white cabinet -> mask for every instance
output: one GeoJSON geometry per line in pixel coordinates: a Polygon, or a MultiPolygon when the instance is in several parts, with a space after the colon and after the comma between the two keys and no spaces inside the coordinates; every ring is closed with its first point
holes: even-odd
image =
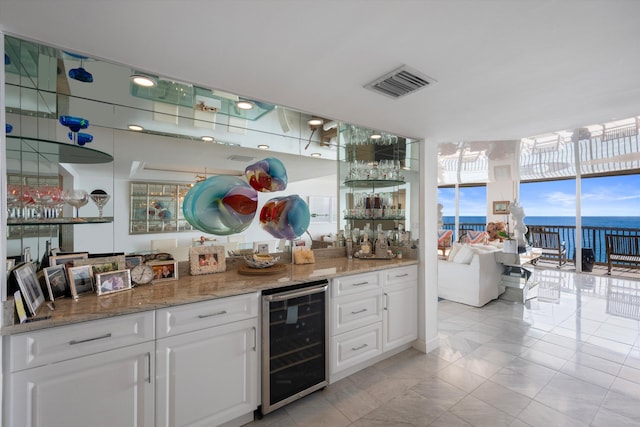
{"type": "Polygon", "coordinates": [[[156,426],[209,426],[218,425],[247,415],[251,417],[258,404],[258,323],[257,319],[258,293],[252,293],[213,301],[157,310],[158,335],[167,337],[156,340],[156,426]]]}
{"type": "Polygon", "coordinates": [[[124,316],[76,325],[19,334],[10,337],[10,370],[8,381],[10,409],[5,412],[6,426],[76,426],[85,425],[110,427],[118,425],[125,426],[154,426],[154,369],[153,312],[124,316]]]}
{"type": "Polygon", "coordinates": [[[413,341],[417,338],[417,266],[408,266],[385,271],[385,284],[383,288],[384,298],[383,342],[383,351],[387,351],[413,341]]]}
{"type": "Polygon", "coordinates": [[[331,295],[330,366],[330,381],[334,382],[367,366],[385,357],[385,353],[412,342],[417,338],[417,266],[413,265],[369,273],[352,275],[334,279],[332,284],[331,295]]]}

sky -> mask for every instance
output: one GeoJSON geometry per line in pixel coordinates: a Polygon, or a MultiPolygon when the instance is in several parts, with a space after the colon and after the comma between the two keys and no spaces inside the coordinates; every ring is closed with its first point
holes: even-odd
{"type": "MultiPolygon", "coordinates": [[[[619,176],[582,179],[582,216],[640,216],[640,175],[619,176]]],[[[524,209],[527,216],[575,216],[575,180],[564,180],[534,183],[523,183],[520,187],[520,204],[524,209]]],[[[485,216],[487,203],[485,187],[460,188],[460,216],[485,216]]],[[[443,204],[443,216],[455,216],[455,194],[453,188],[438,189],[438,202],[443,204]]]]}

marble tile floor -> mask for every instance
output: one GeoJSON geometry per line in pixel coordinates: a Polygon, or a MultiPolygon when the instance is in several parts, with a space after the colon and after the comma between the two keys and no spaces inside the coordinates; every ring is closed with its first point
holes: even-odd
{"type": "Polygon", "coordinates": [[[543,426],[598,426],[609,427],[640,426],[640,281],[559,271],[536,269],[534,277],[538,285],[531,290],[525,304],[496,300],[479,309],[443,300],[439,302],[439,348],[428,354],[409,349],[246,425],[251,427],[318,426],[338,427],[415,426],[543,426]]]}

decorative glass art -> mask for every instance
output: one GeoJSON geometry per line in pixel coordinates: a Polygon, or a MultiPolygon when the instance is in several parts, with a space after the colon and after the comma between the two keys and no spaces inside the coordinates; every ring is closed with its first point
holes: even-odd
{"type": "Polygon", "coordinates": [[[228,235],[241,232],[248,228],[257,210],[257,192],[243,180],[237,177],[227,176],[213,176],[194,185],[185,196],[183,203],[183,212],[186,220],[194,227],[203,232],[216,235],[228,235]]]}
{"type": "Polygon", "coordinates": [[[285,166],[279,159],[270,157],[248,166],[245,170],[245,174],[250,185],[256,190],[262,192],[272,192],[286,190],[288,180],[285,166]]]}
{"type": "Polygon", "coordinates": [[[69,70],[68,74],[70,78],[78,81],[88,83],[92,83],[93,81],[93,75],[82,67],[80,67],[69,70]]]}
{"type": "Polygon", "coordinates": [[[7,134],[11,133],[13,129],[13,126],[11,124],[7,123],[5,125],[5,130],[7,134]]]}
{"type": "Polygon", "coordinates": [[[260,223],[263,229],[275,237],[281,239],[287,239],[291,240],[296,238],[303,234],[308,228],[310,221],[310,214],[308,206],[298,195],[290,195],[271,199],[265,204],[260,213],[260,223]]]}
{"type": "Polygon", "coordinates": [[[60,116],[59,121],[62,125],[67,127],[73,132],[78,132],[82,129],[86,129],[89,125],[89,121],[83,118],[72,116],[60,116]]]}
{"type": "Polygon", "coordinates": [[[72,132],[69,132],[68,135],[69,139],[77,143],[77,144],[82,146],[93,141],[93,135],[85,133],[80,132],[76,133],[72,132]]]}

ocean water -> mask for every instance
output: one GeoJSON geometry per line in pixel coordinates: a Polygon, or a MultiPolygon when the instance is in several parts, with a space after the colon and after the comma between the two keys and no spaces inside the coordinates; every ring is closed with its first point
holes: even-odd
{"type": "MultiPolygon", "coordinates": [[[[610,229],[628,229],[626,230],[617,230],[612,234],[621,234],[640,235],[640,216],[609,217],[597,216],[586,216],[581,218],[583,230],[582,237],[582,248],[592,248],[597,262],[606,263],[606,251],[605,234],[611,232],[610,229]]],[[[523,219],[526,226],[546,226],[575,227],[575,217],[563,216],[528,216],[523,219]]],[[[575,229],[567,228],[559,228],[561,239],[566,243],[568,259],[575,259],[575,229]]],[[[461,216],[459,220],[460,225],[469,224],[486,224],[486,216],[461,216]]],[[[445,228],[452,229],[456,219],[452,216],[443,216],[443,222],[445,228]]]]}

